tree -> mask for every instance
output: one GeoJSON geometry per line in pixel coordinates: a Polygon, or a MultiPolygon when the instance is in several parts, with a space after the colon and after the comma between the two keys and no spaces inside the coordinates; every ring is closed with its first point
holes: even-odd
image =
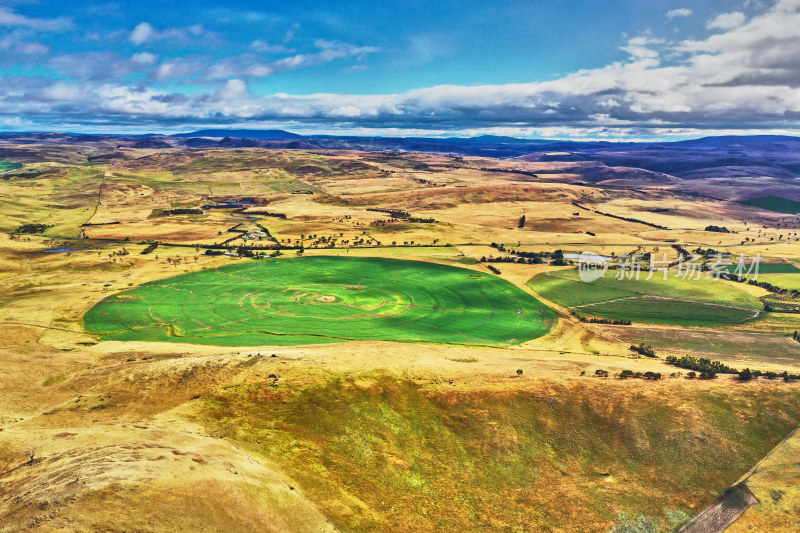
{"type": "Polygon", "coordinates": [[[25,455],[29,458],[28,459],[27,465],[32,466],[35,462],[35,456],[38,449],[37,447],[33,446],[34,447],[29,447],[24,450],[25,455]]]}
{"type": "Polygon", "coordinates": [[[742,381],[747,381],[752,380],[754,376],[752,372],[749,368],[745,368],[744,370],[740,371],[738,375],[738,379],[742,381]]]}
{"type": "Polygon", "coordinates": [[[523,370],[522,369],[518,369],[517,368],[516,373],[518,377],[522,376],[523,372],[523,370]]]}
{"type": "Polygon", "coordinates": [[[519,219],[518,224],[518,228],[520,228],[520,229],[525,227],[526,220],[526,216],[523,214],[521,218],[519,219]]]}
{"type": "Polygon", "coordinates": [[[631,350],[645,356],[654,358],[657,357],[652,347],[641,342],[639,346],[631,346],[630,349],[631,350]]]}

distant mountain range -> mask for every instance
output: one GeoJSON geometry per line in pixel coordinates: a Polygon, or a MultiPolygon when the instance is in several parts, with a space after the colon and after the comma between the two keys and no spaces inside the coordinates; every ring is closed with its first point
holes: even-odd
{"type": "Polygon", "coordinates": [[[196,138],[221,139],[218,143],[237,144],[236,140],[276,141],[299,140],[324,148],[338,149],[430,151],[463,153],[469,155],[481,155],[501,157],[513,157],[534,152],[589,151],[621,149],[625,151],[646,150],[655,147],[710,149],[739,145],[746,146],[780,143],[800,143],[800,137],[772,135],[734,136],[713,136],[681,141],[645,141],[635,142],[613,141],[578,141],[517,138],[513,137],[486,135],[474,137],[373,137],[359,136],[301,135],[283,130],[209,129],[172,135],[172,137],[188,139],[196,138]]]}
{"type": "Polygon", "coordinates": [[[167,135],[153,133],[132,135],[61,133],[44,132],[0,133],[0,140],[86,142],[119,139],[141,139],[141,147],[164,147],[173,145],[169,139],[175,139],[185,143],[184,139],[199,139],[187,144],[198,146],[228,145],[233,146],[261,146],[266,144],[262,141],[302,141],[309,145],[334,149],[389,150],[393,149],[410,151],[461,152],[477,155],[471,152],[487,152],[482,155],[491,155],[511,157],[537,152],[552,152],[565,151],[576,152],[620,150],[628,151],[668,148],[717,149],[722,147],[763,145],[781,143],[800,144],[800,136],[761,135],[743,136],[712,136],[682,141],[579,141],[517,138],[513,137],[488,135],[472,137],[388,137],[317,135],[303,135],[283,130],[231,129],[207,129],[167,135]]]}
{"type": "Polygon", "coordinates": [[[233,138],[263,140],[270,140],[300,138],[304,136],[282,130],[263,130],[241,129],[226,130],[220,129],[208,129],[185,133],[173,134],[172,137],[187,138],[199,137],[222,138],[233,138]]]}
{"type": "MultiPolygon", "coordinates": [[[[571,144],[613,146],[618,145],[636,145],[665,144],[708,147],[733,144],[749,144],[771,142],[800,142],[800,136],[771,135],[715,136],[709,136],[696,139],[676,141],[640,141],[634,142],[600,141],[576,141],[520,138],[504,136],[485,135],[472,137],[376,137],[321,135],[302,135],[283,130],[227,129],[207,129],[192,132],[173,134],[172,137],[190,138],[197,137],[258,139],[263,140],[292,139],[304,138],[309,139],[399,139],[445,143],[454,142],[482,144],[505,144],[509,143],[520,144],[551,144],[566,143],[571,144]]],[[[146,134],[146,136],[159,136],[159,134],[146,134]]]]}
{"type": "MultiPolygon", "coordinates": [[[[768,135],[707,137],[689,140],[664,142],[635,142],[534,140],[490,135],[470,138],[378,137],[311,135],[306,136],[281,130],[221,129],[208,129],[172,135],[92,135],[57,133],[14,133],[0,134],[0,159],[21,159],[35,147],[21,149],[22,145],[63,144],[79,146],[85,144],[107,147],[112,150],[120,148],[159,149],[192,148],[245,148],[421,152],[463,156],[491,157],[533,162],[562,162],[573,163],[561,171],[579,173],[591,180],[609,179],[609,175],[645,177],[650,180],[743,177],[770,177],[793,180],[800,177],[800,137],[768,135]],[[4,141],[20,146],[3,148],[4,141]]],[[[113,151],[95,157],[108,159],[131,157],[122,152],[113,151]]]]}

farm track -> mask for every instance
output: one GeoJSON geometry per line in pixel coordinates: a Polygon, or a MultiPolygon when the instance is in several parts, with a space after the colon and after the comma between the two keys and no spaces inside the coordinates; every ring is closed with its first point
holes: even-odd
{"type": "Polygon", "coordinates": [[[675,533],[722,533],[729,527],[751,506],[760,502],[743,482],[726,490],[704,510],[675,533]]]}

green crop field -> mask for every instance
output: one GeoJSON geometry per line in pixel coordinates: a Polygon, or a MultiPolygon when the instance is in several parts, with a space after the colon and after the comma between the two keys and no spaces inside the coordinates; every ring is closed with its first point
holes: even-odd
{"type": "MultiPolygon", "coordinates": [[[[761,262],[758,266],[759,277],[762,274],[795,274],[800,273],[800,270],[794,264],[788,263],[767,263],[761,262]]],[[[735,273],[737,265],[725,265],[722,269],[728,272],[735,273]]],[[[747,274],[747,270],[752,266],[747,262],[741,276],[748,278],[752,278],[752,274],[747,274]]]]}
{"type": "Polygon", "coordinates": [[[22,163],[18,163],[6,161],[0,161],[0,173],[8,172],[9,171],[18,169],[23,167],[22,163]]]}
{"type": "Polygon", "coordinates": [[[775,196],[764,196],[743,201],[742,203],[752,206],[772,211],[793,214],[800,213],[800,203],[789,199],[775,196]]]}
{"type": "Polygon", "coordinates": [[[578,315],[646,323],[691,326],[709,326],[741,323],[758,316],[763,306],[757,298],[739,290],[732,283],[704,279],[696,280],[677,278],[671,273],[665,281],[659,273],[647,281],[645,272],[640,279],[615,279],[611,271],[605,277],[586,284],[579,279],[577,270],[562,270],[535,276],[528,284],[543,297],[563,306],[573,308],[578,315]]]}
{"type": "Polygon", "coordinates": [[[618,320],[628,320],[639,323],[670,324],[690,326],[709,326],[741,323],[757,317],[757,310],[752,309],[729,307],[703,302],[663,299],[659,297],[644,296],[628,299],[587,305],[578,309],[579,314],[583,314],[603,318],[618,320]]]}
{"type": "Polygon", "coordinates": [[[105,339],[167,341],[236,346],[309,344],[350,340],[379,340],[489,345],[513,345],[541,336],[556,323],[555,314],[540,302],[517,287],[493,275],[441,264],[391,259],[323,257],[313,257],[251,261],[150,283],[103,300],[89,310],[83,319],[87,330],[105,339]]]}
{"type": "Polygon", "coordinates": [[[793,290],[800,290],[800,273],[798,274],[786,273],[788,274],[759,274],[758,281],[762,281],[770,283],[781,288],[793,290]]]}

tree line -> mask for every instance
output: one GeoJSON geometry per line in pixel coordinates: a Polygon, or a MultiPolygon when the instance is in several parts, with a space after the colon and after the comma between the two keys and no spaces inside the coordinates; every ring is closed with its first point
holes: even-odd
{"type": "Polygon", "coordinates": [[[608,213],[602,212],[598,210],[593,210],[583,206],[578,203],[573,201],[572,204],[581,209],[593,212],[600,215],[621,220],[645,225],[659,229],[671,229],[664,226],[649,222],[643,220],[630,217],[625,217],[608,213]]]}
{"type": "Polygon", "coordinates": [[[257,213],[253,213],[261,216],[272,217],[282,219],[286,219],[287,215],[284,213],[265,211],[258,211],[257,213]]]}
{"type": "Polygon", "coordinates": [[[614,325],[632,325],[632,322],[628,320],[615,320],[599,318],[589,318],[581,316],[578,316],[579,321],[583,323],[601,324],[614,325]]]}
{"type": "Polygon", "coordinates": [[[709,225],[703,230],[708,232],[727,233],[735,233],[726,227],[713,225],[709,225]]]}
{"type": "Polygon", "coordinates": [[[493,242],[489,246],[509,255],[505,257],[490,258],[482,257],[479,261],[484,262],[526,263],[529,264],[543,264],[545,258],[550,259],[550,264],[556,266],[565,266],[571,263],[564,259],[563,250],[556,250],[553,252],[528,252],[511,249],[507,249],[504,245],[493,242]],[[515,259],[509,256],[517,256],[515,259]]]}
{"type": "Polygon", "coordinates": [[[44,232],[50,226],[45,224],[37,223],[27,223],[19,226],[15,232],[19,234],[39,234],[44,232]]]}
{"type": "Polygon", "coordinates": [[[160,243],[156,241],[157,242],[153,242],[149,243],[147,247],[140,252],[142,255],[146,255],[151,253],[158,247],[160,243]]]}
{"type": "Polygon", "coordinates": [[[408,212],[399,210],[372,208],[367,208],[367,211],[383,213],[387,214],[390,216],[389,220],[385,219],[373,221],[370,225],[375,226],[384,226],[390,223],[406,222],[407,223],[437,223],[436,219],[432,218],[414,217],[408,212]]]}
{"type": "Polygon", "coordinates": [[[202,214],[205,212],[201,209],[197,208],[178,208],[174,209],[166,210],[164,214],[171,215],[182,215],[187,214],[185,215],[198,214],[202,214]]]}
{"type": "MultiPolygon", "coordinates": [[[[620,379],[626,379],[630,378],[643,379],[654,381],[661,380],[663,377],[662,373],[649,371],[643,373],[641,372],[636,372],[629,370],[623,370],[616,376],[620,379]]],[[[595,371],[595,377],[608,378],[610,374],[607,370],[599,369],[595,371]]]]}
{"type": "Polygon", "coordinates": [[[800,375],[796,374],[789,374],[787,371],[781,372],[754,370],[747,368],[741,371],[727,365],[719,361],[713,360],[706,358],[699,358],[691,356],[668,356],[665,361],[671,365],[700,372],[700,379],[713,379],[718,374],[726,374],[737,375],[741,381],[748,381],[755,378],[762,377],[769,379],[783,378],[786,382],[800,380],[800,375]]]}

